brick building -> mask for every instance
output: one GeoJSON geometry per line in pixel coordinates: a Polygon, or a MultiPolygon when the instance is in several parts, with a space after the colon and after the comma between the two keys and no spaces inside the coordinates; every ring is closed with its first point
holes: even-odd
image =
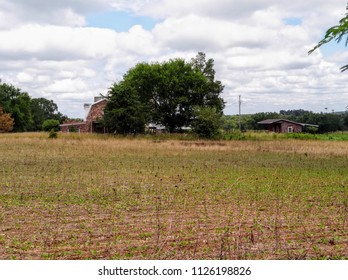
{"type": "Polygon", "coordinates": [[[73,131],[83,133],[106,133],[105,129],[100,122],[104,115],[104,111],[107,101],[107,100],[102,97],[95,97],[93,104],[85,104],[84,107],[86,113],[85,122],[66,122],[60,125],[60,130],[63,132],[68,132],[73,131]]]}

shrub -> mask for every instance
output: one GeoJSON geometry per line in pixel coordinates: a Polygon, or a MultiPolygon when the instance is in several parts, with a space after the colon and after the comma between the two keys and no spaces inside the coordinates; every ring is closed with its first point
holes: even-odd
{"type": "Polygon", "coordinates": [[[13,130],[14,120],[11,116],[10,114],[4,112],[1,106],[0,109],[0,133],[3,132],[9,132],[13,130]]]}
{"type": "Polygon", "coordinates": [[[305,128],[305,132],[312,134],[316,134],[318,131],[318,127],[310,126],[306,127],[305,128]]]}
{"type": "Polygon", "coordinates": [[[225,139],[228,140],[246,140],[246,138],[247,138],[245,134],[239,131],[235,131],[235,132],[228,134],[226,134],[225,139]]]}
{"type": "Polygon", "coordinates": [[[58,136],[57,132],[53,129],[49,131],[49,138],[52,139],[56,139],[58,136]]]}
{"type": "Polygon", "coordinates": [[[69,132],[75,133],[79,131],[78,130],[75,126],[71,126],[69,129],[69,132]]]}
{"type": "Polygon", "coordinates": [[[59,126],[60,122],[57,120],[52,119],[48,119],[43,122],[42,129],[45,131],[49,131],[53,130],[55,131],[59,131],[59,126]]]}
{"type": "Polygon", "coordinates": [[[215,108],[211,107],[196,107],[195,110],[195,119],[193,122],[192,127],[193,131],[199,135],[200,137],[207,138],[216,138],[219,136],[220,132],[220,125],[221,114],[217,113],[215,108]]]}

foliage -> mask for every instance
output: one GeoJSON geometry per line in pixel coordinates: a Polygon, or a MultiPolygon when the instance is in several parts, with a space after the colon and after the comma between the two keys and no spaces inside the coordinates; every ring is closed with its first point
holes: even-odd
{"type": "Polygon", "coordinates": [[[49,137],[50,139],[54,139],[58,138],[58,134],[56,130],[55,129],[51,129],[49,132],[49,137]]]}
{"type": "MultiPolygon", "coordinates": [[[[348,44],[348,13],[346,13],[344,17],[339,21],[339,24],[328,29],[324,37],[314,48],[309,51],[309,55],[310,54],[323,45],[328,43],[334,39],[335,39],[337,43],[340,43],[345,36],[347,36],[345,43],[346,47],[348,44]]],[[[342,72],[347,70],[348,69],[348,65],[346,65],[340,68],[342,72]]],[[[346,9],[347,11],[348,9],[348,4],[346,9]]]]}
{"type": "Polygon", "coordinates": [[[277,133],[261,131],[248,131],[242,134],[239,130],[234,132],[225,134],[224,137],[225,140],[235,140],[258,141],[265,141],[284,140],[288,139],[309,140],[334,141],[348,141],[348,133],[344,132],[329,133],[319,134],[314,134],[309,132],[307,133],[277,133]]]}
{"type": "Polygon", "coordinates": [[[223,115],[221,119],[221,124],[222,128],[227,134],[234,133],[238,131],[240,131],[239,124],[241,125],[241,129],[242,131],[249,130],[255,130],[262,129],[264,128],[260,126],[256,123],[260,120],[258,119],[264,120],[265,114],[269,114],[267,113],[257,113],[259,114],[249,115],[223,115]]]}
{"type": "Polygon", "coordinates": [[[193,131],[199,135],[200,137],[207,138],[216,138],[219,134],[219,130],[221,126],[221,116],[222,115],[217,112],[215,107],[196,107],[195,110],[195,119],[193,123],[192,122],[192,127],[193,131]]]}
{"type": "Polygon", "coordinates": [[[180,59],[176,59],[159,65],[156,72],[157,80],[154,85],[156,85],[152,92],[151,100],[153,103],[153,112],[152,121],[164,125],[170,132],[174,132],[184,126],[190,126],[194,114],[193,107],[196,105],[203,105],[201,96],[203,95],[202,89],[205,82],[204,76],[199,72],[192,69],[191,65],[180,59]]]}
{"type": "Polygon", "coordinates": [[[59,131],[59,126],[60,122],[57,120],[51,119],[47,119],[49,120],[45,120],[42,125],[42,130],[47,131],[51,131],[51,130],[55,131],[59,131]]]}
{"type": "Polygon", "coordinates": [[[75,126],[71,126],[70,128],[69,126],[69,132],[75,133],[79,131],[78,130],[75,126]]]}
{"type": "Polygon", "coordinates": [[[239,130],[239,122],[240,122],[242,130],[242,131],[247,130],[254,130],[253,124],[254,122],[253,115],[240,115],[242,116],[234,115],[235,116],[227,115],[223,115],[221,118],[221,125],[223,129],[226,133],[235,132],[233,131],[239,130]]]}
{"type": "Polygon", "coordinates": [[[311,134],[316,134],[318,131],[319,130],[318,127],[310,126],[306,126],[305,128],[305,132],[307,132],[311,134]]]}
{"type": "MultiPolygon", "coordinates": [[[[307,127],[305,128],[305,132],[312,133],[325,133],[339,131],[343,131],[348,130],[348,112],[336,113],[316,113],[300,109],[298,110],[282,110],[278,113],[274,112],[264,112],[258,113],[251,115],[242,115],[241,119],[242,129],[245,130],[264,130],[264,126],[261,126],[256,123],[266,119],[287,119],[295,122],[311,124],[316,125],[320,125],[318,129],[307,127]]],[[[239,116],[222,116],[222,126],[224,130],[228,133],[238,129],[239,116]]]]}
{"type": "Polygon", "coordinates": [[[65,116],[63,116],[62,120],[64,120],[64,123],[74,123],[72,122],[76,123],[79,123],[84,121],[83,119],[79,118],[69,118],[65,116]]]}
{"type": "Polygon", "coordinates": [[[225,135],[225,139],[228,140],[251,140],[245,135],[247,134],[240,132],[242,131],[237,130],[237,131],[230,133],[228,133],[225,135]]]}
{"type": "Polygon", "coordinates": [[[222,114],[225,104],[224,100],[219,96],[223,91],[224,87],[220,81],[215,80],[215,75],[216,73],[214,69],[214,60],[209,58],[206,62],[206,56],[204,52],[199,52],[196,57],[191,60],[191,62],[194,68],[202,73],[207,79],[206,87],[205,92],[206,94],[205,99],[204,106],[213,107],[215,108],[217,112],[222,114]]]}
{"type": "Polygon", "coordinates": [[[108,102],[104,111],[104,119],[103,121],[108,129],[116,133],[123,134],[143,133],[145,128],[146,121],[148,120],[148,114],[145,106],[141,101],[140,103],[139,97],[133,87],[126,82],[121,82],[117,84],[116,83],[110,88],[109,93],[109,98],[108,102]]]}
{"type": "Polygon", "coordinates": [[[2,107],[0,107],[0,133],[4,132],[8,132],[12,131],[14,123],[14,121],[10,114],[4,112],[2,107]]]}
{"type": "MultiPolygon", "coordinates": [[[[5,259],[142,259],[292,259],[347,258],[347,160],[348,154],[347,143],[336,141],[317,141],[277,139],[273,141],[173,141],[154,141],[141,136],[134,138],[87,134],[61,134],[55,141],[46,141],[47,133],[1,134],[0,154],[1,158],[0,195],[1,207],[7,211],[1,211],[0,258],[5,259]]],[[[258,133],[272,137],[271,133],[258,133]]]]}
{"type": "Polygon", "coordinates": [[[0,105],[4,111],[11,114],[11,116],[14,120],[13,131],[18,132],[29,131],[33,123],[30,107],[30,96],[25,92],[21,92],[21,90],[11,85],[9,85],[0,82],[0,105]]]}
{"type": "Polygon", "coordinates": [[[48,100],[44,98],[31,98],[28,93],[24,92],[10,84],[2,83],[0,79],[0,105],[4,111],[10,114],[14,121],[13,127],[13,131],[17,132],[34,131],[38,131],[42,129],[42,125],[45,119],[55,119],[59,121],[63,121],[63,119],[67,117],[58,112],[58,107],[52,100],[48,100]]]}
{"type": "Polygon", "coordinates": [[[53,119],[57,120],[62,121],[62,120],[64,116],[59,112],[58,111],[58,106],[52,101],[54,100],[48,100],[44,98],[33,98],[31,101],[31,106],[30,104],[33,121],[33,125],[31,129],[33,131],[38,131],[42,130],[42,126],[44,121],[48,119],[53,119]]]}
{"type": "Polygon", "coordinates": [[[347,111],[343,117],[343,123],[346,128],[348,128],[348,113],[347,111]]]}
{"type": "Polygon", "coordinates": [[[268,119],[277,119],[281,118],[280,115],[280,114],[273,112],[260,112],[262,113],[257,113],[253,115],[252,114],[252,119],[250,122],[251,129],[255,130],[264,129],[264,127],[259,125],[258,122],[268,119]]]}
{"type": "Polygon", "coordinates": [[[109,92],[109,101],[105,111],[106,126],[110,129],[120,125],[118,120],[128,121],[127,129],[119,128],[115,131],[122,133],[130,130],[134,126],[139,130],[148,122],[158,123],[165,126],[169,132],[179,131],[181,127],[186,127],[191,125],[195,116],[194,108],[197,106],[210,107],[214,107],[217,113],[221,114],[224,107],[224,102],[219,96],[223,89],[221,82],[215,80],[215,73],[213,69],[213,60],[205,61],[205,55],[201,52],[190,64],[181,59],[176,59],[161,63],[141,63],[130,69],[124,76],[122,81],[114,85],[109,92]],[[117,102],[117,96],[122,100],[117,102]]]}

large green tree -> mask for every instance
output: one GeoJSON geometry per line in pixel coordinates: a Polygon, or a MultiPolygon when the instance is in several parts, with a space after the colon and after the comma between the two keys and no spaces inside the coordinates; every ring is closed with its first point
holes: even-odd
{"type": "Polygon", "coordinates": [[[205,91],[204,102],[204,106],[213,107],[216,109],[216,112],[222,114],[223,109],[225,104],[223,100],[220,95],[223,91],[224,87],[221,82],[215,79],[216,72],[214,69],[214,59],[206,59],[206,54],[202,52],[199,52],[196,57],[191,60],[192,66],[197,70],[201,72],[206,77],[207,81],[205,91]]]}
{"type": "Polygon", "coordinates": [[[152,122],[163,125],[171,132],[178,131],[182,127],[191,125],[195,118],[195,108],[200,107],[213,107],[217,113],[221,114],[224,107],[224,103],[220,95],[223,89],[221,82],[215,80],[214,61],[210,60],[206,61],[204,53],[200,53],[197,57],[190,62],[180,59],[175,59],[160,63],[141,63],[132,68],[124,75],[123,80],[119,83],[114,85],[109,94],[109,102],[105,111],[105,118],[107,127],[117,125],[110,122],[111,111],[120,116],[124,116],[129,115],[129,112],[137,112],[134,118],[125,118],[128,122],[141,120],[142,125],[148,122],[152,122]],[[123,95],[127,96],[128,91],[129,95],[127,102],[116,101],[119,97],[122,100],[123,95]]]}
{"type": "MultiPolygon", "coordinates": [[[[335,39],[337,43],[340,43],[344,37],[346,37],[345,42],[346,47],[348,44],[348,11],[343,18],[339,21],[339,24],[332,27],[327,30],[325,35],[323,39],[312,49],[309,51],[309,55],[310,54],[323,45],[326,44],[335,39]]],[[[348,70],[348,65],[344,65],[346,66],[341,67],[341,71],[345,71],[348,70]]],[[[348,6],[347,4],[346,10],[348,10],[348,6]]]]}
{"type": "Polygon", "coordinates": [[[32,115],[33,123],[31,130],[35,131],[39,131],[43,129],[42,125],[43,125],[44,121],[50,119],[61,121],[63,117],[63,116],[59,111],[58,113],[58,108],[57,104],[54,103],[53,100],[49,100],[45,98],[32,98],[30,106],[32,115]]]}
{"type": "Polygon", "coordinates": [[[30,105],[31,99],[28,93],[23,92],[19,89],[5,83],[0,83],[0,105],[6,113],[10,113],[14,121],[13,131],[18,132],[28,131],[31,127],[33,123],[30,105]]]}
{"type": "Polygon", "coordinates": [[[116,83],[109,89],[108,102],[104,111],[104,123],[110,132],[121,134],[130,134],[143,133],[144,131],[146,122],[149,120],[149,114],[145,104],[141,102],[138,94],[133,86],[123,80],[121,83],[116,83]]]}

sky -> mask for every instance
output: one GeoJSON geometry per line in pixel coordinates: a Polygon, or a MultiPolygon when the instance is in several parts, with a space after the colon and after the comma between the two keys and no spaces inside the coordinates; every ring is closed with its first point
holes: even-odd
{"type": "Polygon", "coordinates": [[[348,63],[348,50],[343,43],[331,42],[308,56],[308,52],[324,35],[326,30],[337,23],[345,15],[347,2],[342,0],[291,0],[148,0],[0,0],[0,79],[27,92],[34,98],[44,97],[55,102],[60,112],[72,118],[84,118],[83,104],[93,102],[93,97],[101,94],[106,95],[113,83],[120,81],[127,70],[140,62],[160,62],[175,58],[192,59],[199,51],[215,61],[216,78],[226,86],[222,95],[226,103],[225,114],[238,114],[238,96],[242,95],[242,115],[260,112],[277,112],[281,110],[302,109],[318,112],[344,111],[348,105],[347,72],[341,73],[339,68],[348,63]]]}

